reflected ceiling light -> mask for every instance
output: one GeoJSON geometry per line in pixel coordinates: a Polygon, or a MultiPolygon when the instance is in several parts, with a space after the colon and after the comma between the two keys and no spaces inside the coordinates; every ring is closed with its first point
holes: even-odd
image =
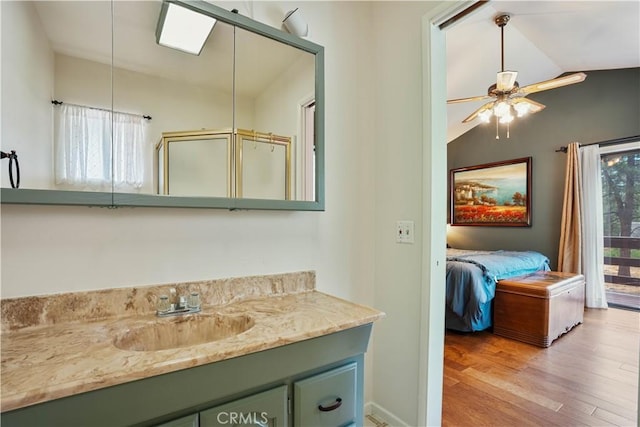
{"type": "Polygon", "coordinates": [[[298,7],[285,15],[283,22],[284,28],[291,34],[301,37],[306,37],[308,34],[308,25],[298,7]]]}
{"type": "Polygon", "coordinates": [[[196,55],[200,54],[204,45],[216,22],[216,19],[211,17],[176,4],[167,1],[163,2],[156,31],[156,40],[158,44],[192,54],[196,55]]]}

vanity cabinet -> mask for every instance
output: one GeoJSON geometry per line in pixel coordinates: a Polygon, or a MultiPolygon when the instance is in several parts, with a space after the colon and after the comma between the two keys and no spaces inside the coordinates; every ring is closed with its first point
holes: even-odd
{"type": "Polygon", "coordinates": [[[184,417],[157,425],[156,427],[211,427],[234,426],[278,427],[293,425],[295,427],[313,426],[318,427],[355,426],[358,419],[358,363],[354,361],[342,366],[295,381],[291,386],[284,385],[239,399],[184,417]]]}
{"type": "Polygon", "coordinates": [[[74,395],[2,413],[0,421],[3,427],[40,425],[53,426],[88,425],[93,427],[142,426],[184,427],[234,425],[229,419],[217,418],[222,412],[257,413],[257,421],[262,422],[259,412],[267,412],[269,423],[235,424],[287,427],[363,425],[364,354],[367,348],[372,326],[370,322],[364,325],[297,342],[212,363],[74,395]],[[320,411],[319,406],[332,410],[320,411]]]}

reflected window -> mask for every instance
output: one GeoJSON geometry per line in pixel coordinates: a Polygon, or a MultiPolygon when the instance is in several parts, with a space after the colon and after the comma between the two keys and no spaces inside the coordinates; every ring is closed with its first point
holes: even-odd
{"type": "Polygon", "coordinates": [[[56,150],[56,184],[79,189],[86,188],[97,190],[110,189],[112,185],[117,188],[140,189],[144,183],[144,163],[145,119],[141,116],[74,105],[65,104],[58,107],[57,117],[56,150]]]}

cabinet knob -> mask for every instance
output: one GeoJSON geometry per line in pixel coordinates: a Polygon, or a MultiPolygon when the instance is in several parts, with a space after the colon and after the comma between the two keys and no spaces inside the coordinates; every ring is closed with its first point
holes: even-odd
{"type": "Polygon", "coordinates": [[[329,406],[325,407],[321,405],[318,406],[318,409],[323,412],[327,412],[335,410],[339,408],[342,404],[342,399],[338,397],[337,399],[336,397],[335,403],[329,406]]]}

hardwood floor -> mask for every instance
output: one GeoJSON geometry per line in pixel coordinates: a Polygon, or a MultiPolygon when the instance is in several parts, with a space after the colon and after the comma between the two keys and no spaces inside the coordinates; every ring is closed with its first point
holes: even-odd
{"type": "Polygon", "coordinates": [[[598,426],[638,426],[638,392],[640,349],[640,313],[632,311],[611,308],[607,310],[585,310],[584,321],[545,349],[494,335],[490,332],[462,333],[447,331],[445,337],[444,384],[442,426],[573,426],[577,425],[598,426]]]}

